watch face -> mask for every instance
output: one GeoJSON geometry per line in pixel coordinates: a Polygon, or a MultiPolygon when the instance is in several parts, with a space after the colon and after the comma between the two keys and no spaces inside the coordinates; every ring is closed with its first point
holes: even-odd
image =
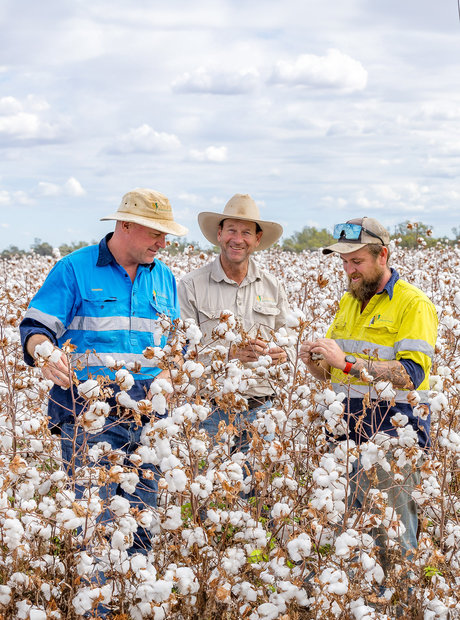
{"type": "Polygon", "coordinates": [[[352,355],[346,355],[345,357],[345,361],[350,363],[353,364],[358,360],[352,355]]]}

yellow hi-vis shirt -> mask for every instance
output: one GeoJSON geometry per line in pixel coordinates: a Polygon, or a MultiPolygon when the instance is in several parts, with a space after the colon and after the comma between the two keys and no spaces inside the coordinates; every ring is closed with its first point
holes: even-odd
{"type": "MultiPolygon", "coordinates": [[[[391,285],[384,288],[383,292],[373,296],[361,313],[361,302],[353,298],[350,293],[345,293],[340,302],[339,309],[327,333],[327,337],[335,340],[344,352],[352,354],[358,358],[384,361],[405,359],[414,361],[422,367],[424,375],[421,385],[415,386],[423,404],[428,402],[429,378],[437,335],[438,318],[433,304],[424,293],[414,286],[400,279],[397,273],[393,270],[391,285]]],[[[331,378],[334,390],[338,393],[345,393],[348,398],[362,398],[367,395],[372,399],[383,400],[371,385],[345,374],[340,370],[333,368],[331,378]]],[[[407,397],[409,390],[396,390],[395,402],[408,404],[407,397]]]]}

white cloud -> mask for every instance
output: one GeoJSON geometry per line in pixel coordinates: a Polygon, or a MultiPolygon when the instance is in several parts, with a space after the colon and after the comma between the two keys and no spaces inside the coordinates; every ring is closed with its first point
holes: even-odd
{"type": "Polygon", "coordinates": [[[75,177],[71,177],[62,185],[60,185],[53,183],[43,181],[38,183],[38,193],[43,196],[52,197],[63,195],[76,197],[85,195],[86,191],[75,177]]]}
{"type": "Polygon", "coordinates": [[[276,64],[270,80],[275,83],[297,86],[305,86],[325,88],[334,88],[348,92],[363,90],[366,86],[368,74],[361,63],[336,49],[330,49],[325,56],[309,54],[300,55],[295,61],[280,61],[276,64]]]}
{"type": "Polygon", "coordinates": [[[221,163],[227,161],[228,156],[227,147],[223,146],[220,147],[210,146],[202,151],[194,149],[190,149],[190,156],[192,160],[199,161],[205,161],[221,163]]]}
{"type": "Polygon", "coordinates": [[[86,192],[78,180],[71,176],[66,182],[64,186],[64,189],[67,194],[71,196],[81,196],[86,194],[86,192]]]}
{"type": "Polygon", "coordinates": [[[258,84],[259,78],[258,72],[254,69],[243,69],[232,73],[223,71],[219,68],[211,69],[200,67],[194,71],[185,73],[177,79],[173,81],[172,86],[173,91],[178,92],[207,93],[226,95],[233,95],[249,93],[255,90],[258,84]]]}
{"type": "Polygon", "coordinates": [[[61,132],[58,124],[46,120],[43,115],[49,108],[48,104],[44,99],[37,97],[29,96],[22,101],[10,96],[0,98],[0,136],[7,141],[51,141],[56,140],[61,132]]]}
{"type": "Polygon", "coordinates": [[[176,150],[181,147],[181,142],[176,135],[163,132],[157,132],[152,127],[147,124],[143,124],[123,135],[109,148],[109,152],[120,154],[134,153],[139,152],[164,152],[176,150]]]}

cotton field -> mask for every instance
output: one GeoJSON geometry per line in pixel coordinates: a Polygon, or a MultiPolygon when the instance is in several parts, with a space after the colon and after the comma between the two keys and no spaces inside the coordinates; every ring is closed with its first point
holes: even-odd
{"type": "MultiPolygon", "coordinates": [[[[119,368],[116,380],[122,391],[119,402],[136,416],[149,415],[150,422],[143,427],[142,445],[128,466],[103,442],[87,450],[88,467],[76,468],[71,479],[63,471],[58,437],[47,430],[46,405],[51,384],[22,362],[18,326],[30,299],[56,260],[35,256],[1,263],[0,366],[0,617],[36,620],[95,617],[102,612],[115,619],[219,619],[275,620],[328,618],[363,620],[393,618],[460,619],[460,249],[446,246],[409,251],[393,247],[390,263],[402,277],[422,289],[436,304],[440,325],[431,380],[432,448],[424,455],[403,420],[395,420],[399,435],[389,441],[379,434],[359,448],[349,441],[339,441],[343,406],[332,390],[312,379],[296,354],[303,339],[325,335],[345,286],[340,259],[323,257],[319,252],[293,254],[274,249],[255,256],[262,265],[284,281],[292,311],[286,328],[273,335],[274,343],[295,351],[287,362],[272,367],[264,357],[250,369],[226,358],[229,343],[243,337],[234,316],[223,312],[212,357],[202,355],[196,326],[179,321],[166,349],[150,348],[144,354],[172,371],[173,391],[167,382],[152,382],[153,401],[133,402],[126,392],[133,382],[129,369],[119,368]],[[384,494],[372,493],[367,508],[347,508],[350,468],[360,449],[371,472],[391,449],[395,473],[407,465],[421,468],[421,483],[414,495],[420,510],[419,548],[410,560],[398,548],[399,516],[388,508],[384,494]],[[277,398],[248,431],[250,446],[247,455],[233,449],[235,428],[222,426],[214,442],[198,426],[210,413],[213,399],[236,411],[244,406],[243,394],[255,376],[269,379],[277,398]],[[116,479],[128,493],[137,483],[140,463],[153,463],[161,472],[158,508],[133,509],[122,496],[110,497],[106,506],[99,493],[102,485],[116,479]],[[387,531],[391,570],[385,575],[371,532],[380,525],[387,531]],[[152,533],[153,546],[144,553],[128,553],[139,525],[152,533]],[[188,343],[183,369],[173,368],[172,359],[188,343]],[[108,507],[114,519],[103,526],[97,518],[108,507]],[[75,483],[86,486],[83,499],[76,499],[75,483]],[[111,463],[109,469],[100,465],[103,457],[111,463]],[[167,418],[155,418],[167,410],[167,418]]],[[[104,399],[111,387],[101,376],[78,386],[88,405],[78,421],[90,436],[98,433],[109,411],[104,399]]],[[[211,255],[189,251],[163,258],[178,278],[211,259],[211,255]]],[[[170,329],[166,321],[158,321],[158,331],[170,329]]],[[[53,351],[41,351],[43,364],[53,351]]]]}

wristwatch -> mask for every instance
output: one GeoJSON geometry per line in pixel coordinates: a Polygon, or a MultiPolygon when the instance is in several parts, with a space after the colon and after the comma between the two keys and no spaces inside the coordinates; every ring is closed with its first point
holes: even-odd
{"type": "Polygon", "coordinates": [[[349,354],[345,356],[346,365],[342,372],[345,374],[349,374],[350,371],[353,365],[356,363],[357,359],[352,355],[349,354]]]}

